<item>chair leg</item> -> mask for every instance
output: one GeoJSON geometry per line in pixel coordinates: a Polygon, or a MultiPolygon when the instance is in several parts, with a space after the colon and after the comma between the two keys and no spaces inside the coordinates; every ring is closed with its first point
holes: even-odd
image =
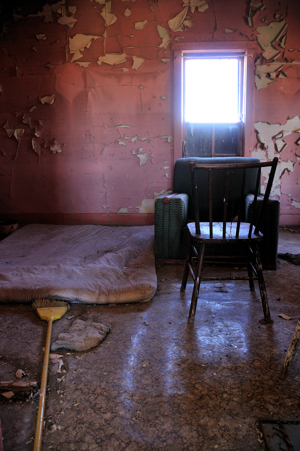
{"type": "Polygon", "coordinates": [[[201,248],[199,254],[197,268],[195,274],[194,286],[190,308],[188,322],[189,324],[193,324],[194,322],[197,305],[197,303],[201,281],[201,275],[203,267],[205,250],[205,245],[206,244],[202,243],[201,248]]]}
{"type": "Polygon", "coordinates": [[[256,270],[260,292],[262,304],[264,315],[264,320],[259,321],[264,324],[270,324],[274,322],[271,319],[266,289],[263,274],[262,267],[258,245],[256,244],[254,249],[253,249],[255,257],[255,262],[254,266],[256,270]]]}
{"type": "Polygon", "coordinates": [[[254,288],[253,275],[253,271],[251,266],[249,262],[247,262],[247,268],[249,280],[249,283],[250,291],[254,291],[255,287],[254,288]]]}
{"type": "Polygon", "coordinates": [[[193,253],[193,248],[191,244],[189,247],[188,255],[185,264],[184,270],[181,287],[180,290],[181,292],[185,291],[186,286],[189,273],[189,264],[191,264],[192,257],[193,253]]]}
{"type": "Polygon", "coordinates": [[[281,379],[285,379],[287,375],[288,371],[289,368],[293,360],[298,347],[300,342],[300,321],[299,319],[291,341],[284,361],[279,376],[281,379]]]}

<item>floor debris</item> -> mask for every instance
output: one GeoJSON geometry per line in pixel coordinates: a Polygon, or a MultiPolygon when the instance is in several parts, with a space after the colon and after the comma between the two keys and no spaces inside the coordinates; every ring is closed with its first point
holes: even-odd
{"type": "Polygon", "coordinates": [[[65,349],[79,352],[88,350],[95,347],[104,340],[111,329],[103,324],[99,323],[89,320],[85,321],[80,319],[76,319],[65,333],[60,333],[57,340],[52,344],[51,349],[53,351],[60,349],[65,349]]]}

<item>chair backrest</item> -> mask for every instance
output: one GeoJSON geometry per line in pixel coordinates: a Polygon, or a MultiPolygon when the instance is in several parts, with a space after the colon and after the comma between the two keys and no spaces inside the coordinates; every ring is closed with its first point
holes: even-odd
{"type": "Polygon", "coordinates": [[[192,159],[190,162],[190,171],[195,222],[196,233],[200,235],[200,222],[203,221],[199,213],[199,205],[201,205],[201,196],[208,198],[208,204],[210,231],[210,238],[213,238],[213,222],[223,222],[223,239],[225,239],[228,222],[236,222],[236,238],[239,238],[240,224],[243,218],[243,211],[245,203],[245,186],[251,170],[251,178],[255,170],[256,176],[253,203],[253,211],[255,212],[260,189],[262,167],[270,169],[266,188],[262,203],[257,216],[253,214],[250,220],[248,237],[250,237],[255,226],[254,233],[258,235],[265,212],[275,174],[278,158],[274,158],[271,162],[261,162],[234,164],[196,164],[192,159]],[[201,177],[202,183],[204,179],[207,184],[207,191],[203,192],[198,190],[197,181],[201,177]],[[217,187],[217,195],[213,190],[217,187]]]}
{"type": "MultiPolygon", "coordinates": [[[[194,220],[194,209],[192,197],[192,188],[190,174],[190,161],[193,161],[197,164],[241,164],[258,163],[261,161],[257,158],[249,157],[216,157],[210,158],[189,157],[176,160],[174,168],[173,193],[184,193],[189,196],[188,209],[188,217],[189,221],[194,220]]],[[[199,208],[201,220],[205,221],[209,220],[208,212],[209,210],[208,187],[207,179],[205,177],[201,172],[197,178],[198,191],[202,193],[201,198],[201,203],[199,199],[199,208]]],[[[218,217],[218,213],[222,211],[223,203],[217,205],[219,191],[223,192],[223,176],[220,175],[222,170],[217,180],[214,183],[214,195],[213,204],[215,207],[215,212],[214,216],[215,220],[222,220],[222,216],[218,217]]],[[[245,195],[254,194],[256,182],[257,171],[255,168],[247,171],[247,176],[245,182],[245,195]]],[[[237,193],[237,189],[235,187],[235,180],[233,180],[229,194],[230,202],[236,201],[237,193]]],[[[236,186],[237,188],[239,185],[237,181],[236,186]]]]}

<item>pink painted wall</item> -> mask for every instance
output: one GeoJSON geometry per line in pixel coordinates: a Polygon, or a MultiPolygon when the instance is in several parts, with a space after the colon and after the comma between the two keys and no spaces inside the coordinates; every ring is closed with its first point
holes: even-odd
{"type": "MultiPolygon", "coordinates": [[[[40,9],[39,14],[28,16],[27,11],[17,10],[18,15],[4,23],[1,38],[0,63],[0,218],[16,218],[20,221],[32,222],[145,224],[153,221],[154,197],[172,187],[172,175],[174,162],[173,91],[173,59],[172,44],[183,42],[256,41],[259,34],[257,28],[284,21],[287,26],[282,35],[271,44],[281,51],[275,62],[283,61],[284,67],[272,75],[272,83],[259,90],[253,85],[253,128],[255,123],[280,124],[284,130],[288,119],[300,115],[300,35],[297,22],[300,12],[298,0],[282,0],[279,5],[270,0],[263,0],[264,9],[257,11],[253,18],[253,28],[248,25],[250,2],[237,2],[233,0],[152,0],[92,1],[68,0],[67,5],[77,7],[64,14],[64,9],[56,10],[62,3],[40,9]],[[90,42],[80,50],[82,56],[72,53],[72,38],[79,35],[90,42]],[[186,16],[176,29],[170,21],[182,12],[186,16]],[[55,96],[52,104],[40,102],[44,96],[55,96]],[[109,55],[116,64],[107,64],[105,60],[109,55]],[[60,22],[71,21],[72,27],[60,22]],[[116,62],[116,54],[124,56],[116,62]]],[[[300,224],[299,160],[300,148],[296,142],[300,137],[296,129],[284,137],[287,147],[280,152],[272,147],[276,140],[259,143],[254,132],[252,147],[245,152],[268,159],[275,153],[280,159],[280,171],[274,193],[281,201],[281,224],[300,224]]],[[[268,63],[260,58],[263,51],[258,48],[254,62],[268,63]]]]}

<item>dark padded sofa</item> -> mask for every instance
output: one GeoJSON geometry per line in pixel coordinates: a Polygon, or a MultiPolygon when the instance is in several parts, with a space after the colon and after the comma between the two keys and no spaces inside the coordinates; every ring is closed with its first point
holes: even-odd
{"type": "MultiPolygon", "coordinates": [[[[189,242],[189,237],[186,224],[194,219],[191,196],[192,197],[189,162],[192,160],[199,164],[245,163],[258,162],[258,158],[237,157],[201,158],[197,157],[179,158],[175,164],[174,171],[173,194],[160,196],[155,199],[155,254],[156,258],[168,260],[182,260],[186,258],[189,242]]],[[[279,225],[280,203],[277,199],[270,198],[267,208],[267,216],[265,222],[262,226],[262,230],[264,234],[264,239],[260,244],[260,250],[262,262],[265,269],[276,269],[279,225]]],[[[246,179],[245,194],[244,219],[241,219],[247,221],[252,214],[257,214],[252,207],[253,191],[255,180],[255,172],[246,179]]],[[[208,201],[205,193],[207,184],[204,180],[199,179],[197,182],[198,188],[203,194],[199,200],[200,208],[200,216],[202,221],[208,221],[208,201]]],[[[217,256],[217,251],[212,244],[208,252],[212,260],[217,256]]],[[[234,206],[234,181],[230,181],[232,201],[234,206]]],[[[257,209],[260,209],[261,201],[257,201],[257,209]]],[[[218,212],[219,207],[215,204],[215,211],[218,212]]],[[[234,249],[233,253],[238,253],[234,249]]]]}

